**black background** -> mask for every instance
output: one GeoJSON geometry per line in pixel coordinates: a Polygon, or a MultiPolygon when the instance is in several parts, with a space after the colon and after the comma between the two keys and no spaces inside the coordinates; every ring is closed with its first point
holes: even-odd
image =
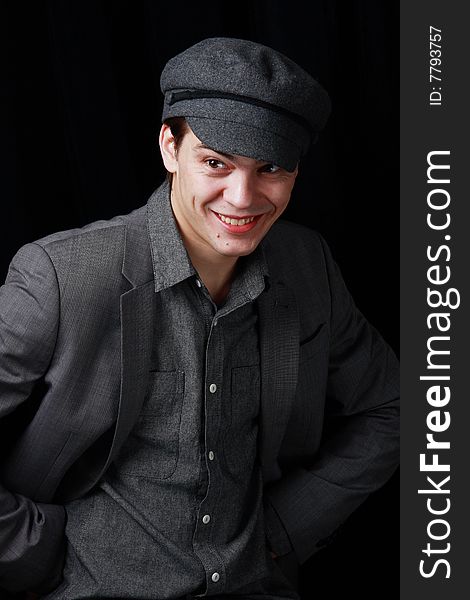
{"type": "MultiPolygon", "coordinates": [[[[160,71],[170,57],[207,36],[226,36],[250,39],[274,47],[299,63],[325,86],[332,98],[333,114],[323,135],[301,164],[293,199],[284,217],[319,230],[327,240],[360,309],[398,352],[398,270],[399,266],[398,191],[398,3],[363,1],[268,2],[264,1],[158,3],[150,0],[40,1],[13,1],[0,3],[0,149],[2,226],[1,233],[0,274],[2,281],[14,252],[23,244],[50,233],[130,211],[143,204],[165,176],[157,145],[162,102],[159,86],[160,71]]],[[[398,474],[381,490],[373,495],[346,523],[336,541],[302,566],[301,588],[304,599],[360,594],[362,598],[398,599],[399,573],[398,474]]]]}

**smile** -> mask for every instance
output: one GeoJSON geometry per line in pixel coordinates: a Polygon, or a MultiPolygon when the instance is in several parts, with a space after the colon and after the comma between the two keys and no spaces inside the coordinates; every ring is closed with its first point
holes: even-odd
{"type": "Polygon", "coordinates": [[[258,223],[263,216],[262,214],[258,215],[254,215],[244,216],[240,218],[235,215],[225,215],[219,212],[211,211],[216,219],[217,219],[224,229],[231,234],[238,235],[243,235],[250,231],[258,225],[258,223]]]}
{"type": "Polygon", "coordinates": [[[253,221],[255,217],[253,216],[240,219],[236,219],[231,217],[228,217],[219,213],[217,213],[219,218],[223,221],[222,222],[226,223],[231,225],[242,226],[253,221]]]}

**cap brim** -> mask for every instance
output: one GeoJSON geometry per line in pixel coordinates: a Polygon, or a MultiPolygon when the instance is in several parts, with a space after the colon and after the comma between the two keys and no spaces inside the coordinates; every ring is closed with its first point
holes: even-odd
{"type": "Polygon", "coordinates": [[[203,117],[186,116],[186,120],[195,135],[208,147],[223,154],[238,155],[272,163],[290,172],[294,171],[300,159],[302,152],[301,147],[297,146],[293,141],[271,131],[267,131],[250,124],[203,117]]]}

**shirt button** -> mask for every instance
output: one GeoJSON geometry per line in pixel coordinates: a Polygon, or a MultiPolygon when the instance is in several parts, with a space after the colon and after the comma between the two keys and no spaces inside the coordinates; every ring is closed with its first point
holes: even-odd
{"type": "Polygon", "coordinates": [[[219,573],[215,572],[213,573],[211,578],[213,582],[215,582],[219,581],[220,577],[219,573]]]}
{"type": "Polygon", "coordinates": [[[201,288],[202,285],[199,279],[196,279],[196,283],[197,287],[201,288]]]}
{"type": "Polygon", "coordinates": [[[206,524],[210,522],[210,515],[207,514],[203,516],[202,520],[204,524],[206,524]]]}
{"type": "Polygon", "coordinates": [[[213,451],[209,451],[208,456],[209,456],[209,460],[212,460],[210,461],[214,460],[214,453],[213,451]]]}
{"type": "Polygon", "coordinates": [[[212,393],[215,393],[217,389],[217,388],[216,384],[212,383],[209,387],[209,391],[212,393]]]}

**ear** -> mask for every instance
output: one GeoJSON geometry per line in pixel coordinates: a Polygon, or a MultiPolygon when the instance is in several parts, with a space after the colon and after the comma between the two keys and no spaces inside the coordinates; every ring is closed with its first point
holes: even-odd
{"type": "Polygon", "coordinates": [[[173,173],[177,170],[177,163],[176,150],[173,136],[169,125],[163,124],[160,131],[159,138],[159,144],[163,162],[165,167],[168,172],[173,173]]]}

